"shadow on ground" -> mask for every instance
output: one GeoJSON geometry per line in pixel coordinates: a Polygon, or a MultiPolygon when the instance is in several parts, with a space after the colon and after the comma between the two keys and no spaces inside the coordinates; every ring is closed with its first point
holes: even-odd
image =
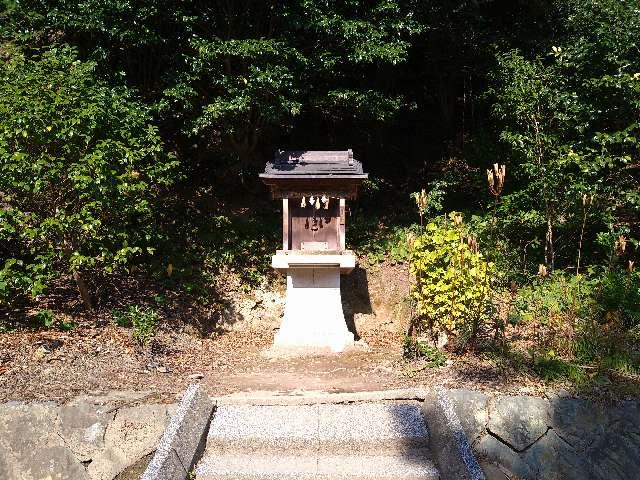
{"type": "Polygon", "coordinates": [[[360,313],[365,314],[369,314],[373,313],[367,276],[367,271],[358,266],[350,273],[342,276],[340,285],[343,311],[348,329],[353,333],[356,340],[361,339],[356,329],[355,320],[355,315],[360,313]]]}

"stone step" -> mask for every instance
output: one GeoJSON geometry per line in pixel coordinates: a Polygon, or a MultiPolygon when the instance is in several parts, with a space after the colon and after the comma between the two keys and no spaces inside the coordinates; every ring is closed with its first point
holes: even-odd
{"type": "Polygon", "coordinates": [[[420,406],[416,403],[364,403],[360,404],[333,404],[286,406],[224,405],[217,408],[211,424],[207,441],[207,454],[212,455],[284,453],[301,455],[320,454],[360,454],[381,455],[407,452],[428,447],[429,436],[420,406]]]}
{"type": "Polygon", "coordinates": [[[205,456],[196,467],[196,480],[339,480],[437,480],[439,476],[436,467],[421,451],[415,451],[405,455],[385,456],[356,456],[334,455],[306,456],[242,455],[205,456]]]}

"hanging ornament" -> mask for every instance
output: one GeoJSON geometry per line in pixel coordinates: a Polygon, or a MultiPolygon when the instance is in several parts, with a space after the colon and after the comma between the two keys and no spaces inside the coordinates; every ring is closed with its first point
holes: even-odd
{"type": "Polygon", "coordinates": [[[329,198],[325,195],[323,195],[321,201],[322,199],[323,206],[324,204],[324,209],[327,210],[329,205],[329,198]]]}
{"type": "Polygon", "coordinates": [[[315,207],[316,209],[320,209],[320,198],[317,198],[316,200],[315,207]]]}
{"type": "Polygon", "coordinates": [[[312,205],[315,203],[315,198],[314,196],[310,196],[309,200],[309,204],[312,205]]]}
{"type": "Polygon", "coordinates": [[[306,206],[306,200],[304,196],[303,195],[301,202],[301,208],[305,208],[306,206]]]}

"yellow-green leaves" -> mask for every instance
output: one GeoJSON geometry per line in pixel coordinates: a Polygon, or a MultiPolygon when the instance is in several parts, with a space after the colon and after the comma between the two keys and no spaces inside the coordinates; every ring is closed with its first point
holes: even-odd
{"type": "Polygon", "coordinates": [[[439,217],[425,226],[424,233],[414,239],[410,253],[410,267],[417,280],[412,292],[417,302],[418,313],[424,320],[424,327],[442,330],[459,335],[473,334],[486,318],[490,303],[491,284],[495,273],[494,265],[485,261],[482,255],[473,246],[476,242],[470,242],[459,213],[453,212],[447,216],[439,217]]]}

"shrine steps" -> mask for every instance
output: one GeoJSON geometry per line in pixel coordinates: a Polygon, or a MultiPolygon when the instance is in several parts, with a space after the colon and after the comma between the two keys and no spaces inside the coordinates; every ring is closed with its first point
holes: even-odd
{"type": "Polygon", "coordinates": [[[385,480],[395,479],[412,480],[439,479],[438,473],[433,465],[422,457],[414,460],[396,456],[267,456],[246,456],[226,456],[202,459],[197,471],[197,479],[210,480],[218,479],[237,480],[275,479],[280,480],[326,480],[349,479],[385,480]]]}
{"type": "Polygon", "coordinates": [[[249,405],[220,405],[214,414],[207,438],[205,451],[195,470],[197,480],[325,479],[330,480],[341,479],[384,480],[388,479],[407,480],[420,479],[427,480],[440,478],[429,448],[429,434],[421,405],[417,402],[404,401],[400,403],[394,402],[271,406],[249,405]]]}

